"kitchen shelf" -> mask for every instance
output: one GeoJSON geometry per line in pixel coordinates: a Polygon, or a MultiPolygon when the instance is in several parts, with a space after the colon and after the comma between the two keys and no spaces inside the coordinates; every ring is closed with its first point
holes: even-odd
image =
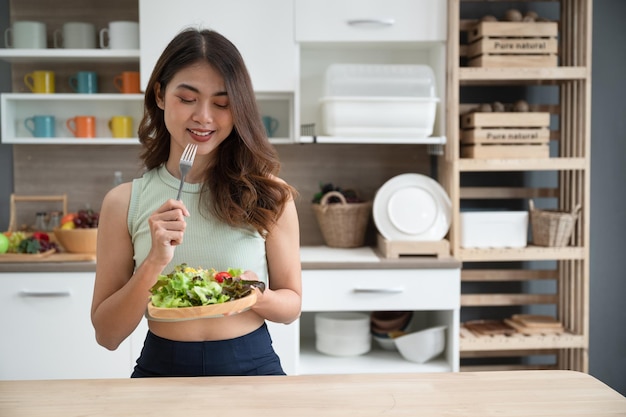
{"type": "Polygon", "coordinates": [[[127,115],[133,117],[134,126],[133,131],[137,130],[138,123],[143,115],[143,104],[144,96],[140,94],[89,94],[65,93],[45,94],[23,93],[2,93],[0,97],[0,106],[2,125],[2,143],[13,144],[37,144],[46,145],[57,144],[88,145],[97,144],[134,145],[139,143],[137,138],[112,138],[108,126],[108,120],[115,115],[127,115]],[[24,119],[37,114],[55,115],[56,129],[56,138],[34,138],[24,127],[24,119]],[[72,137],[65,124],[66,120],[77,115],[92,115],[96,117],[96,138],[78,138],[72,137]]]}
{"type": "Polygon", "coordinates": [[[549,247],[529,246],[525,248],[499,248],[483,249],[461,248],[456,255],[462,261],[468,262],[471,261],[491,261],[495,262],[510,261],[530,261],[553,260],[580,260],[585,259],[585,249],[580,247],[549,247]]]}
{"type": "Polygon", "coordinates": [[[83,101],[87,102],[100,101],[138,101],[143,105],[144,95],[142,94],[129,94],[115,93],[111,94],[105,93],[90,94],[68,93],[38,94],[39,93],[2,93],[2,96],[8,101],[64,101],[83,101]]]}
{"type": "Polygon", "coordinates": [[[562,334],[530,335],[526,335],[519,333],[508,336],[503,335],[483,336],[477,335],[465,328],[461,327],[459,343],[461,351],[466,352],[492,351],[535,350],[586,348],[585,336],[566,332],[562,334]]]}
{"type": "Polygon", "coordinates": [[[470,67],[459,68],[459,81],[461,85],[466,85],[475,81],[481,83],[488,82],[491,84],[501,81],[524,81],[534,84],[539,84],[543,82],[556,83],[561,81],[578,80],[584,79],[590,75],[588,69],[584,67],[565,67],[543,68],[492,68],[470,67]]]}
{"type": "Polygon", "coordinates": [[[589,168],[589,161],[585,158],[571,158],[556,157],[542,159],[532,158],[510,159],[478,159],[462,158],[458,160],[458,170],[464,172],[499,171],[546,171],[569,170],[581,170],[589,168]]]}
{"type": "Polygon", "coordinates": [[[121,138],[105,137],[87,138],[65,137],[45,138],[23,137],[16,137],[12,138],[3,139],[2,143],[8,144],[31,145],[140,145],[138,138],[121,138]]]}
{"type": "Polygon", "coordinates": [[[340,144],[423,144],[444,145],[446,142],[446,136],[436,136],[424,138],[398,137],[348,137],[326,136],[300,136],[300,143],[340,144]]]}
{"type": "Polygon", "coordinates": [[[139,62],[139,50],[117,50],[95,49],[15,49],[4,48],[0,50],[0,60],[15,64],[30,63],[71,62],[95,62],[110,63],[139,62]]]}
{"type": "Polygon", "coordinates": [[[398,351],[387,351],[377,346],[375,341],[372,341],[372,350],[364,355],[348,357],[336,357],[319,353],[315,348],[315,341],[311,339],[302,339],[300,347],[300,361],[297,374],[343,374],[366,373],[387,373],[424,372],[450,372],[454,370],[442,355],[423,364],[414,363],[404,359],[398,351]]]}

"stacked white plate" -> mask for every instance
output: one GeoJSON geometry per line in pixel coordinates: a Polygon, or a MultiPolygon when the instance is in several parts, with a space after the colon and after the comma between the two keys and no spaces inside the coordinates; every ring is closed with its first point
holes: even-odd
{"type": "Polygon", "coordinates": [[[439,183],[428,176],[412,173],[395,176],[389,180],[377,191],[373,204],[373,216],[374,222],[380,234],[389,241],[437,241],[443,239],[449,230],[452,215],[451,200],[439,183]]]}
{"type": "Polygon", "coordinates": [[[366,353],[371,349],[370,318],[368,314],[353,312],[325,312],[315,314],[316,349],[322,353],[333,356],[357,356],[366,353]]]}

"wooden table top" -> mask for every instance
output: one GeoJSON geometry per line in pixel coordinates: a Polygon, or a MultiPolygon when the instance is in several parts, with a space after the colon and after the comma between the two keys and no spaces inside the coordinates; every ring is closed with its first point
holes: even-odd
{"type": "Polygon", "coordinates": [[[0,416],[12,417],[145,416],[246,416],[282,416],[297,417],[346,416],[447,416],[477,417],[496,416],[502,417],[567,416],[626,416],[626,398],[591,376],[573,371],[498,371],[425,374],[384,374],[179,378],[22,381],[0,381],[0,416]]]}

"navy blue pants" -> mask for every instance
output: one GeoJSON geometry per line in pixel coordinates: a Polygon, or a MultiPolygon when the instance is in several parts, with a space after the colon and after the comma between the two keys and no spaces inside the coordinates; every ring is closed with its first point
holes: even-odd
{"type": "Polygon", "coordinates": [[[271,375],[285,375],[279,359],[272,346],[272,341],[265,322],[260,328],[246,335],[232,339],[218,341],[196,342],[186,342],[174,341],[162,338],[148,331],[141,354],[131,376],[132,378],[149,377],[236,376],[271,375]]]}

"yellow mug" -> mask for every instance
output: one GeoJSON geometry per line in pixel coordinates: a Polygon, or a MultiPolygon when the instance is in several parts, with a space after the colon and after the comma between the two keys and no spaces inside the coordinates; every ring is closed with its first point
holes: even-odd
{"type": "Polygon", "coordinates": [[[55,93],[55,73],[52,71],[47,71],[39,70],[28,73],[24,76],[24,82],[29,89],[34,93],[55,93]]]}
{"type": "Polygon", "coordinates": [[[113,116],[108,123],[109,128],[114,138],[129,138],[133,137],[133,118],[129,116],[113,116]]]}

